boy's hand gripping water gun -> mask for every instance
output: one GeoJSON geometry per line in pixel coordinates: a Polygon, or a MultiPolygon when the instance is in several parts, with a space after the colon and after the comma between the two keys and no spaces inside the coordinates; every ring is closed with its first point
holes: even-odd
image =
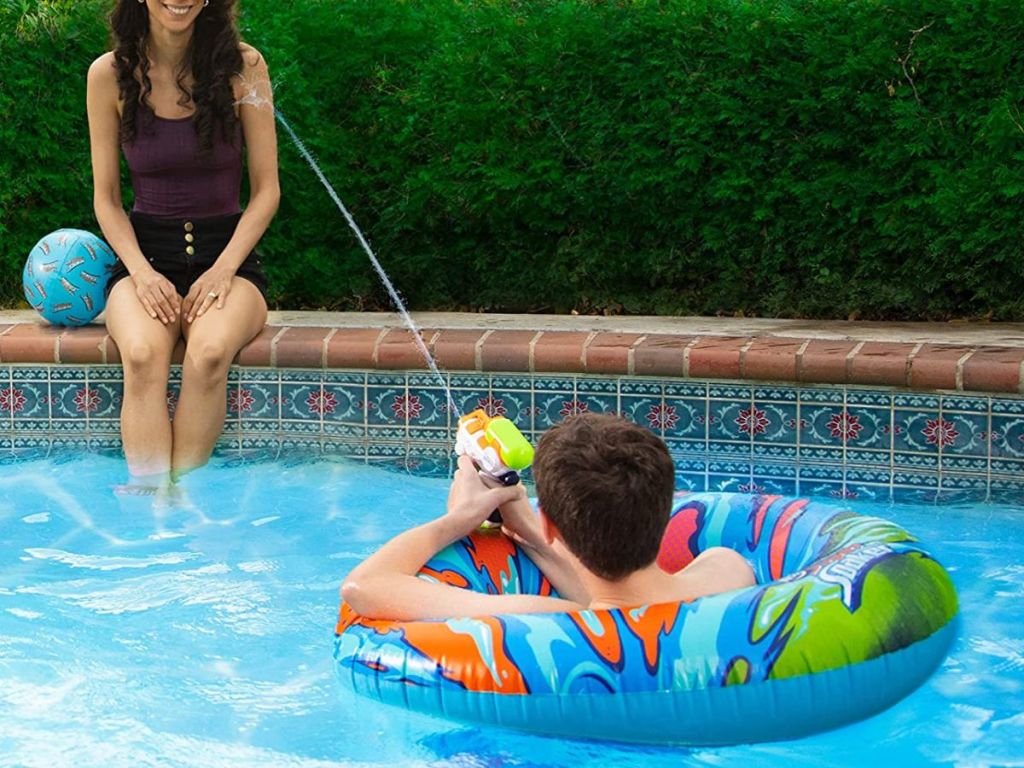
{"type": "MultiPolygon", "coordinates": [[[[458,455],[467,454],[472,459],[484,481],[504,486],[514,486],[520,481],[519,472],[528,467],[532,462],[534,454],[533,448],[511,420],[503,417],[489,417],[482,408],[460,417],[455,449],[458,455]]],[[[500,512],[495,509],[487,520],[492,523],[501,524],[500,512]]]]}

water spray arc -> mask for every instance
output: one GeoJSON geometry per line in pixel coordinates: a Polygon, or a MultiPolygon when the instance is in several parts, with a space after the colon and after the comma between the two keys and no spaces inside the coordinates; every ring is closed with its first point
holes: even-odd
{"type": "Polygon", "coordinates": [[[353,218],[309,151],[279,110],[275,109],[275,115],[288,134],[297,148],[319,179],[351,228],[389,294],[400,315],[412,334],[413,340],[431,371],[441,385],[446,394],[448,406],[457,417],[462,415],[454,401],[448,384],[422,339],[415,323],[406,309],[400,296],[353,218]]]}

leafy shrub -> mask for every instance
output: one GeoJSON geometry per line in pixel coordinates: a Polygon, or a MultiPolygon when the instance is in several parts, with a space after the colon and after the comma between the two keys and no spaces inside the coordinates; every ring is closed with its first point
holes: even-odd
{"type": "MultiPolygon", "coordinates": [[[[278,107],[312,150],[414,309],[528,310],[925,319],[969,316],[1024,320],[1024,219],[1024,57],[1024,9],[1018,0],[896,0],[837,3],[832,0],[573,0],[302,0],[301,13],[277,0],[243,0],[243,34],[270,60],[278,107]]],[[[0,300],[17,301],[20,264],[36,238],[60,225],[93,227],[84,102],[84,70],[104,46],[107,2],[0,0],[0,263],[0,300]]],[[[286,307],[381,308],[388,301],[342,217],[281,130],[282,208],[263,244],[276,302],[286,307]]]]}

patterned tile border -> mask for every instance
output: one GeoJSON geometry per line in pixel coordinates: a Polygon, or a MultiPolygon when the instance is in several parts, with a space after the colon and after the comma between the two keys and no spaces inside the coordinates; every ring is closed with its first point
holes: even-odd
{"type": "MultiPolygon", "coordinates": [[[[838,323],[786,326],[782,332],[754,324],[736,335],[734,325],[711,319],[693,325],[695,333],[657,332],[636,333],[607,331],[611,318],[594,318],[589,330],[583,317],[562,330],[522,330],[532,319],[527,315],[502,328],[484,315],[476,328],[471,316],[459,316],[459,327],[442,327],[441,316],[426,315],[420,337],[444,370],[492,373],[594,374],[764,381],[787,383],[883,386],[911,389],[1024,394],[1024,335],[1017,326],[977,327],[969,334],[952,335],[948,325],[914,326],[916,335],[892,333],[902,341],[880,341],[873,339],[900,325],[854,326],[848,339],[822,339],[815,325],[839,327],[838,323]],[[970,344],[912,341],[930,334],[936,339],[969,338],[970,344]]],[[[372,328],[305,324],[300,313],[281,313],[286,323],[270,325],[238,355],[239,365],[281,368],[408,370],[426,368],[410,331],[394,327],[372,328]]],[[[35,321],[0,322],[0,362],[11,364],[118,364],[119,353],[102,325],[60,330],[35,321]]],[[[652,318],[650,328],[672,329],[674,324],[652,318]]],[[[183,352],[179,346],[174,359],[180,363],[183,352]]],[[[622,318],[623,328],[635,325],[622,318]]],[[[12,313],[16,319],[33,315],[12,313]]]]}
{"type": "MultiPolygon", "coordinates": [[[[681,487],[875,499],[908,498],[932,500],[1001,498],[1024,502],[1024,398],[958,393],[911,393],[889,388],[790,385],[651,377],[497,373],[444,374],[459,412],[479,407],[512,418],[533,439],[570,414],[614,411],[664,437],[676,462],[681,487]]],[[[420,371],[347,371],[244,367],[233,370],[228,386],[226,426],[218,451],[239,456],[289,453],[294,450],[388,462],[408,468],[448,465],[456,415],[441,384],[420,371]]],[[[119,366],[0,365],[0,457],[42,455],[66,448],[108,451],[119,449],[118,416],[123,382],[119,366]]],[[[174,411],[179,370],[174,368],[168,392],[168,409],[174,411]]]]}

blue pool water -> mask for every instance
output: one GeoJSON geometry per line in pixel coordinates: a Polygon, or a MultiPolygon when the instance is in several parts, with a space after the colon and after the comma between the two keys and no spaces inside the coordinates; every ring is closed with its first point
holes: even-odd
{"type": "Polygon", "coordinates": [[[394,533],[441,511],[448,483],[343,461],[216,462],[214,467],[186,477],[187,498],[167,507],[145,497],[118,497],[111,489],[121,480],[122,460],[87,455],[0,466],[0,766],[569,766],[831,766],[896,765],[1023,766],[1024,751],[1024,510],[981,506],[852,505],[859,511],[891,517],[925,540],[951,572],[958,587],[963,615],[960,636],[944,666],[927,684],[901,703],[870,720],[801,741],[717,749],[665,748],[550,739],[424,717],[356,698],[335,683],[331,655],[338,586],[345,572],[394,533]]]}

